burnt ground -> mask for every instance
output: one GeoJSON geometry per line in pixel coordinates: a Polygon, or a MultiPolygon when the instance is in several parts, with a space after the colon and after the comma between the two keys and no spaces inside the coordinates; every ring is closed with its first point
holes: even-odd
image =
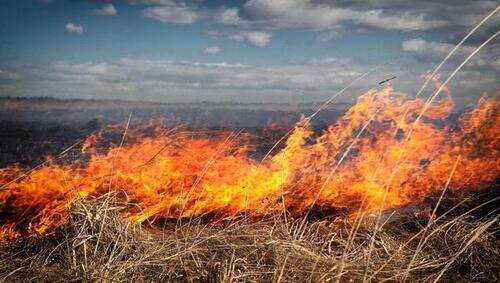
{"type": "MultiPolygon", "coordinates": [[[[0,98],[0,168],[15,163],[28,167],[40,164],[47,155],[55,156],[75,143],[107,125],[125,124],[130,114],[132,127],[152,119],[168,126],[185,126],[195,131],[202,129],[242,129],[259,137],[259,144],[264,150],[283,133],[289,130],[302,114],[307,115],[316,110],[317,104],[290,105],[276,104],[201,103],[191,104],[176,104],[116,101],[82,100],[61,100],[49,98],[0,98]],[[268,124],[274,124],[272,131],[263,132],[268,124]]],[[[316,117],[313,126],[319,131],[335,120],[346,109],[347,105],[341,105],[336,108],[326,109],[316,117]]]]}

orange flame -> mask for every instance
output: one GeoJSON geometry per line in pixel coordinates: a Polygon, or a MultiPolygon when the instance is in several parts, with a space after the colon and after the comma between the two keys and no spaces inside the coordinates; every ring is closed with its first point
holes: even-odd
{"type": "Polygon", "coordinates": [[[152,128],[150,124],[130,130],[124,146],[111,145],[104,153],[94,147],[102,138],[100,133],[89,137],[82,148],[90,158],[66,166],[50,160],[45,166],[32,171],[28,176],[12,182],[17,177],[24,173],[16,164],[0,170],[0,184],[11,183],[0,192],[0,238],[8,239],[27,234],[48,234],[68,220],[68,208],[74,199],[101,195],[110,191],[116,192],[128,202],[136,205],[126,211],[127,216],[138,222],[162,218],[196,217],[211,214],[211,220],[234,219],[244,214],[256,218],[286,210],[291,217],[302,217],[312,209],[331,214],[340,213],[350,215],[360,210],[367,212],[384,207],[395,207],[421,201],[432,193],[441,190],[458,155],[462,156],[451,182],[450,189],[460,194],[479,189],[496,181],[500,167],[500,120],[498,104],[494,100],[482,98],[475,109],[462,115],[456,126],[447,119],[453,108],[453,102],[449,91],[445,90],[445,97],[430,107],[418,124],[412,125],[426,102],[421,99],[407,99],[405,95],[388,87],[380,91],[371,90],[359,98],[356,104],[341,118],[320,134],[315,136],[305,118],[297,124],[282,149],[261,163],[248,155],[252,150],[248,136],[221,132],[214,135],[196,136],[186,132],[166,131],[160,127],[152,128]],[[407,138],[408,132],[413,128],[412,135],[407,138]]]}

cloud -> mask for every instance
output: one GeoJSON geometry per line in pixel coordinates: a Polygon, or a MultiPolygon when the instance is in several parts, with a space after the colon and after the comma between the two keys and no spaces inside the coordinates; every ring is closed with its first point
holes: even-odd
{"type": "Polygon", "coordinates": [[[494,10],[498,6],[498,2],[493,0],[478,0],[474,1],[464,0],[445,0],[437,1],[431,0],[409,1],[404,1],[384,0],[374,1],[355,0],[347,2],[343,2],[343,6],[354,6],[361,10],[382,10],[392,14],[399,14],[410,13],[423,16],[426,20],[435,21],[440,21],[442,24],[441,28],[462,29],[477,24],[482,18],[494,10]]]}
{"type": "Polygon", "coordinates": [[[172,6],[181,5],[185,5],[185,2],[181,0],[129,0],[129,3],[134,4],[156,5],[163,5],[172,6]]]}
{"type": "Polygon", "coordinates": [[[218,54],[222,51],[221,50],[218,46],[211,46],[213,47],[209,47],[205,49],[204,49],[203,53],[206,54],[210,55],[214,54],[218,54]]]}
{"type": "Polygon", "coordinates": [[[193,63],[153,60],[120,59],[112,61],[77,63],[59,62],[43,65],[19,66],[11,72],[19,73],[21,80],[0,82],[0,86],[18,89],[16,93],[8,93],[14,96],[42,96],[121,99],[160,101],[266,101],[285,102],[291,99],[317,100],[332,94],[332,89],[339,89],[363,72],[364,67],[356,64],[343,65],[337,64],[314,65],[309,63],[292,65],[254,66],[224,63],[193,63]]]}
{"type": "Polygon", "coordinates": [[[236,25],[240,23],[241,22],[241,18],[239,16],[239,10],[236,8],[223,8],[216,13],[215,12],[215,17],[214,17],[217,22],[228,25],[236,25]]]}
{"type": "Polygon", "coordinates": [[[82,25],[74,24],[70,22],[65,25],[65,29],[66,31],[71,33],[82,34],[84,31],[84,27],[82,25]]]}
{"type": "MultiPolygon", "coordinates": [[[[453,49],[454,45],[446,43],[429,42],[421,38],[414,38],[402,42],[402,50],[412,53],[420,58],[425,59],[432,61],[436,61],[444,59],[451,50],[453,49]]],[[[465,47],[458,51],[460,54],[464,54],[468,51],[472,51],[470,47],[465,47]]]]}
{"type": "MultiPolygon", "coordinates": [[[[204,101],[215,101],[300,103],[325,100],[374,66],[344,58],[325,57],[313,59],[308,62],[300,64],[260,65],[256,66],[224,63],[209,63],[156,60],[123,59],[108,61],[73,63],[60,61],[46,64],[19,65],[8,67],[2,67],[0,74],[0,95],[23,96],[48,96],[64,98],[111,99],[122,99],[144,101],[177,102],[204,101]]],[[[384,79],[397,76],[391,83],[396,90],[413,93],[422,85],[421,75],[426,71],[418,66],[388,65],[359,81],[336,101],[341,102],[352,101],[368,89],[378,87],[377,83],[384,79]]],[[[450,87],[457,101],[469,101],[488,91],[494,92],[498,86],[497,71],[490,69],[464,68],[451,83],[450,87]]],[[[431,86],[423,96],[433,91],[431,86]]],[[[449,70],[443,69],[445,77],[449,70]]]]}
{"type": "Polygon", "coordinates": [[[233,34],[228,37],[231,40],[241,42],[245,41],[249,43],[251,45],[257,47],[262,47],[267,46],[271,39],[272,35],[272,34],[268,32],[258,31],[241,31],[241,32],[233,34]]]}
{"type": "Polygon", "coordinates": [[[477,22],[496,7],[495,1],[487,0],[472,1],[464,0],[448,0],[438,1],[424,0],[415,2],[387,0],[375,1],[358,0],[348,1],[304,0],[247,0],[240,9],[232,8],[224,8],[216,13],[215,20],[221,24],[237,26],[246,29],[274,30],[281,29],[294,29],[314,31],[327,31],[340,26],[347,28],[369,28],[410,32],[415,31],[422,31],[469,26],[477,22]]]}
{"type": "MultiPolygon", "coordinates": [[[[412,54],[419,59],[423,61],[436,63],[442,61],[455,46],[454,44],[427,41],[421,38],[414,38],[402,42],[402,49],[412,54]]],[[[480,53],[476,54],[467,65],[469,67],[484,69],[489,68],[500,71],[500,60],[497,55],[500,51],[500,47],[497,45],[493,45],[483,49],[480,53]]],[[[452,57],[452,61],[456,62],[462,60],[477,48],[474,46],[465,45],[456,51],[455,55],[452,57]]]]}
{"type": "Polygon", "coordinates": [[[322,66],[335,65],[340,66],[338,65],[346,66],[353,63],[350,59],[346,58],[327,57],[324,57],[320,58],[314,58],[310,60],[310,64],[314,66],[322,66]]]}
{"type": "Polygon", "coordinates": [[[94,9],[93,12],[95,15],[110,16],[115,16],[117,15],[117,11],[113,4],[108,4],[106,5],[100,9],[94,9]]]}
{"type": "Polygon", "coordinates": [[[185,25],[194,23],[206,17],[206,13],[199,8],[198,5],[199,0],[186,1],[176,0],[130,0],[130,4],[135,4],[150,5],[139,13],[142,18],[156,20],[162,23],[179,24],[185,25]]]}
{"type": "Polygon", "coordinates": [[[320,41],[325,42],[330,40],[338,36],[339,35],[339,31],[337,30],[330,30],[320,33],[318,37],[320,41]]]}
{"type": "Polygon", "coordinates": [[[154,19],[159,21],[163,23],[184,24],[192,24],[196,22],[199,18],[197,12],[193,10],[188,7],[176,6],[153,6],[145,9],[140,13],[141,17],[145,18],[154,19]]]}
{"type": "Polygon", "coordinates": [[[9,81],[18,80],[22,78],[22,76],[21,75],[14,71],[10,70],[4,70],[0,69],[0,83],[3,79],[4,81],[11,80],[9,81]]]}
{"type": "Polygon", "coordinates": [[[347,23],[362,26],[385,29],[409,31],[422,30],[426,30],[442,26],[445,22],[435,19],[427,19],[423,13],[415,13],[410,11],[406,11],[401,13],[390,13],[384,10],[379,9],[357,10],[355,6],[349,7],[343,7],[335,6],[326,1],[300,0],[248,0],[239,11],[231,8],[219,12],[216,18],[218,22],[223,24],[238,25],[246,27],[257,27],[263,29],[294,29],[313,30],[317,31],[330,29],[342,23],[347,23]]]}
{"type": "Polygon", "coordinates": [[[319,32],[318,38],[322,41],[328,41],[341,32],[357,30],[376,29],[409,32],[424,32],[436,30],[446,30],[452,36],[462,33],[465,28],[475,24],[496,7],[496,0],[444,0],[440,1],[424,0],[414,2],[387,0],[374,1],[358,0],[345,1],[317,0],[245,0],[240,7],[201,8],[203,0],[128,0],[133,4],[139,4],[149,6],[140,12],[142,18],[154,19],[163,23],[184,24],[191,24],[207,18],[216,23],[233,27],[239,30],[256,30],[270,32],[277,30],[298,30],[319,32]]]}
{"type": "MultiPolygon", "coordinates": [[[[436,30],[447,31],[452,36],[458,36],[468,27],[475,24],[496,7],[495,0],[444,0],[440,1],[428,0],[423,0],[415,2],[387,0],[374,1],[358,0],[345,1],[315,0],[245,0],[240,7],[203,8],[201,4],[204,0],[128,0],[134,4],[148,5],[140,12],[141,17],[156,20],[163,23],[184,24],[190,24],[207,19],[216,23],[232,27],[240,31],[256,31],[265,32],[269,35],[276,30],[296,30],[318,32],[318,40],[323,41],[328,41],[340,34],[353,31],[375,29],[408,32],[427,32],[436,30]]],[[[270,39],[263,37],[251,39],[246,35],[235,32],[231,37],[239,41],[247,41],[252,45],[260,47],[267,45],[270,39]]]]}

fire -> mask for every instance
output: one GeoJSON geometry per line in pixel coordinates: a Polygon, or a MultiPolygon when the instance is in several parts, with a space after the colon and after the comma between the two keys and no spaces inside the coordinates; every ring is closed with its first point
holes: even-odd
{"type": "Polygon", "coordinates": [[[493,99],[482,98],[474,109],[461,115],[455,124],[449,116],[454,108],[451,94],[445,89],[444,97],[428,108],[420,122],[413,124],[426,102],[422,99],[408,99],[406,95],[388,87],[380,91],[370,89],[337,121],[319,134],[315,134],[305,119],[298,123],[282,147],[262,162],[251,157],[252,148],[251,139],[247,134],[223,131],[215,134],[199,136],[173,129],[169,130],[149,124],[129,130],[122,146],[112,144],[104,151],[95,146],[102,140],[101,133],[88,137],[82,148],[82,160],[69,164],[49,160],[45,165],[34,170],[21,179],[24,170],[16,165],[0,169],[0,183],[5,185],[0,192],[0,239],[13,238],[28,234],[49,234],[68,220],[68,208],[75,199],[98,196],[112,191],[125,201],[134,204],[125,212],[126,216],[137,222],[206,216],[212,221],[229,220],[245,215],[256,218],[285,211],[292,217],[302,217],[313,211],[320,211],[324,217],[355,214],[359,211],[367,212],[419,202],[431,194],[441,191],[459,154],[461,158],[454,173],[449,189],[460,195],[495,183],[500,167],[500,120],[498,103],[493,99]]]}

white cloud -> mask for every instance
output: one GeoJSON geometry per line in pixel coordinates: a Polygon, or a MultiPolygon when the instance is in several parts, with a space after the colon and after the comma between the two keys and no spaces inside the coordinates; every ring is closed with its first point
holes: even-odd
{"type": "Polygon", "coordinates": [[[244,33],[249,43],[255,46],[260,47],[266,46],[269,42],[271,38],[272,35],[270,33],[266,32],[257,32],[253,31],[255,32],[248,32],[244,33]]]}
{"type": "Polygon", "coordinates": [[[19,74],[13,71],[9,70],[4,70],[0,69],[0,81],[3,80],[18,80],[22,78],[23,77],[19,74]]]}
{"type": "Polygon", "coordinates": [[[294,65],[252,66],[224,63],[192,63],[165,61],[121,59],[116,61],[100,62],[91,62],[75,64],[64,62],[59,62],[46,65],[26,66],[14,71],[21,74],[22,79],[17,81],[0,82],[0,86],[16,86],[19,92],[11,95],[26,96],[43,96],[122,99],[165,101],[205,100],[210,101],[285,101],[290,99],[315,100],[330,94],[333,89],[338,89],[364,71],[360,65],[351,64],[347,67],[334,64],[318,66],[312,64],[294,65]]]}
{"type": "Polygon", "coordinates": [[[228,9],[223,9],[216,13],[215,16],[216,21],[223,24],[231,25],[235,25],[241,23],[241,19],[238,14],[238,9],[236,8],[226,8],[228,9]]]}
{"type": "Polygon", "coordinates": [[[324,57],[322,58],[312,58],[314,59],[310,60],[310,64],[318,66],[332,65],[334,64],[338,65],[342,65],[346,66],[350,64],[353,64],[351,60],[350,59],[342,58],[344,59],[332,57],[324,57]]]}
{"type": "MultiPolygon", "coordinates": [[[[263,66],[254,66],[224,63],[193,63],[153,60],[120,59],[112,61],[77,63],[60,62],[43,65],[26,65],[4,68],[5,73],[0,72],[0,92],[14,96],[48,96],[70,98],[98,98],[161,101],[165,102],[188,101],[221,101],[294,103],[312,101],[321,101],[326,99],[372,67],[343,58],[331,58],[327,57],[314,59],[307,63],[263,66]]],[[[370,88],[377,87],[379,81],[394,76],[398,77],[390,83],[398,90],[412,92],[419,88],[422,82],[420,75],[425,71],[414,66],[389,66],[371,74],[358,82],[337,101],[352,101],[360,94],[370,88]]],[[[457,100],[470,100],[486,91],[494,91],[498,87],[497,70],[466,68],[459,73],[449,86],[457,100]]]]}
{"type": "MultiPolygon", "coordinates": [[[[441,60],[445,58],[449,52],[453,49],[455,45],[447,43],[442,43],[427,41],[421,38],[414,38],[402,42],[402,50],[413,53],[423,58],[426,58],[432,60],[441,60]]],[[[467,46],[462,46],[457,52],[458,56],[463,56],[472,52],[475,47],[467,46]]]]}
{"type": "Polygon", "coordinates": [[[84,27],[82,25],[74,24],[70,22],[71,23],[67,23],[65,26],[66,31],[71,33],[82,34],[84,31],[84,27]]]}
{"type": "Polygon", "coordinates": [[[114,16],[117,15],[117,11],[113,4],[108,4],[106,5],[100,9],[94,9],[93,12],[96,15],[110,16],[114,16]]]}
{"type": "Polygon", "coordinates": [[[166,6],[155,6],[147,8],[141,11],[140,16],[144,18],[153,19],[157,20],[163,23],[184,24],[192,24],[199,20],[200,16],[197,11],[189,7],[184,5],[179,6],[171,5],[166,6]]]}
{"type": "Polygon", "coordinates": [[[359,10],[356,5],[348,6],[349,5],[340,6],[327,1],[301,0],[248,0],[240,10],[233,8],[226,9],[218,13],[216,19],[219,23],[240,26],[247,28],[274,29],[296,29],[313,30],[317,31],[330,29],[340,24],[344,23],[369,27],[393,30],[411,31],[426,30],[440,27],[446,24],[444,21],[437,19],[430,19],[422,12],[415,12],[408,10],[395,13],[389,13],[390,9],[369,9],[359,10]]]}
{"type": "Polygon", "coordinates": [[[345,1],[311,0],[247,0],[240,9],[232,8],[224,8],[216,14],[215,20],[222,24],[237,26],[243,29],[275,30],[282,29],[294,29],[314,31],[327,31],[337,26],[350,29],[355,28],[371,28],[409,32],[414,31],[426,31],[438,29],[460,30],[475,24],[496,7],[499,4],[492,0],[447,0],[437,1],[433,0],[405,1],[384,0],[376,1],[357,0],[345,1]]]}
{"type": "Polygon", "coordinates": [[[174,0],[130,0],[128,1],[132,4],[138,4],[155,5],[178,5],[183,3],[182,1],[174,0]]]}
{"type": "MultiPolygon", "coordinates": [[[[318,37],[320,41],[327,41],[346,31],[373,29],[393,30],[407,32],[441,30],[446,29],[452,34],[460,33],[463,29],[476,23],[485,15],[497,6],[494,0],[445,0],[441,1],[423,0],[414,2],[389,0],[371,1],[362,0],[342,1],[316,0],[246,0],[240,8],[222,6],[216,9],[202,8],[201,0],[129,0],[130,3],[148,5],[140,14],[143,18],[154,19],[163,23],[190,24],[209,18],[217,23],[232,26],[240,30],[247,31],[258,30],[269,34],[273,31],[283,29],[319,32],[318,37]]],[[[243,35],[244,39],[256,46],[264,46],[265,40],[256,39],[252,42],[243,35]]],[[[241,37],[231,36],[241,41],[241,37]]]]}
{"type": "Polygon", "coordinates": [[[375,29],[394,30],[407,32],[443,29],[462,31],[464,27],[472,26],[496,7],[495,0],[446,0],[440,1],[430,0],[412,1],[414,2],[389,0],[371,1],[362,0],[342,1],[314,0],[246,0],[240,8],[222,6],[217,9],[202,8],[200,4],[203,0],[129,0],[130,3],[148,5],[141,13],[142,17],[158,20],[163,23],[190,24],[209,17],[219,24],[234,26],[240,30],[253,30],[270,31],[284,29],[313,31],[322,32],[319,36],[319,40],[326,41],[332,38],[337,34],[337,30],[375,29]]]}
{"type": "Polygon", "coordinates": [[[245,41],[245,37],[240,33],[236,34],[233,34],[228,36],[228,39],[239,42],[241,42],[245,41]]]}
{"type": "Polygon", "coordinates": [[[205,49],[204,49],[203,53],[206,54],[212,55],[213,54],[219,54],[221,51],[220,47],[216,46],[211,46],[213,47],[209,47],[205,49]]]}
{"type": "Polygon", "coordinates": [[[450,44],[442,43],[429,42],[421,38],[413,38],[415,39],[410,39],[402,42],[402,49],[405,51],[410,52],[420,57],[429,59],[434,60],[444,59],[448,53],[448,52],[452,50],[454,46],[450,44]]]}
{"type": "Polygon", "coordinates": [[[443,27],[462,30],[464,27],[468,27],[476,24],[485,16],[495,9],[498,5],[498,1],[490,0],[477,0],[473,1],[467,0],[443,0],[439,1],[431,0],[407,1],[381,0],[377,1],[355,0],[345,2],[345,7],[353,7],[357,10],[363,11],[370,10],[381,10],[392,15],[398,15],[405,16],[406,14],[421,15],[427,21],[432,21],[441,23],[435,28],[443,27]]]}
{"type": "MultiPolygon", "coordinates": [[[[421,38],[414,38],[402,42],[401,46],[403,50],[411,53],[421,60],[429,62],[441,62],[455,46],[454,44],[427,41],[421,38]]],[[[500,60],[497,55],[500,50],[499,46],[494,45],[489,48],[487,47],[475,56],[467,65],[468,67],[481,68],[493,68],[500,72],[500,60]]],[[[463,59],[474,51],[475,47],[466,45],[459,48],[451,59],[457,61],[463,59]]]]}
{"type": "Polygon", "coordinates": [[[385,14],[383,10],[370,10],[361,12],[354,11],[350,17],[353,22],[359,25],[390,30],[413,31],[424,31],[439,28],[445,26],[447,22],[437,19],[426,19],[425,14],[415,14],[410,12],[406,12],[396,15],[385,14]]]}
{"type": "Polygon", "coordinates": [[[339,31],[337,30],[330,30],[320,33],[318,37],[320,41],[325,42],[330,40],[338,36],[339,35],[339,31]]]}
{"type": "Polygon", "coordinates": [[[241,31],[241,32],[234,34],[233,34],[228,37],[231,40],[241,42],[246,41],[253,46],[258,47],[262,47],[267,46],[271,39],[272,35],[272,34],[268,32],[258,31],[241,31]]]}

